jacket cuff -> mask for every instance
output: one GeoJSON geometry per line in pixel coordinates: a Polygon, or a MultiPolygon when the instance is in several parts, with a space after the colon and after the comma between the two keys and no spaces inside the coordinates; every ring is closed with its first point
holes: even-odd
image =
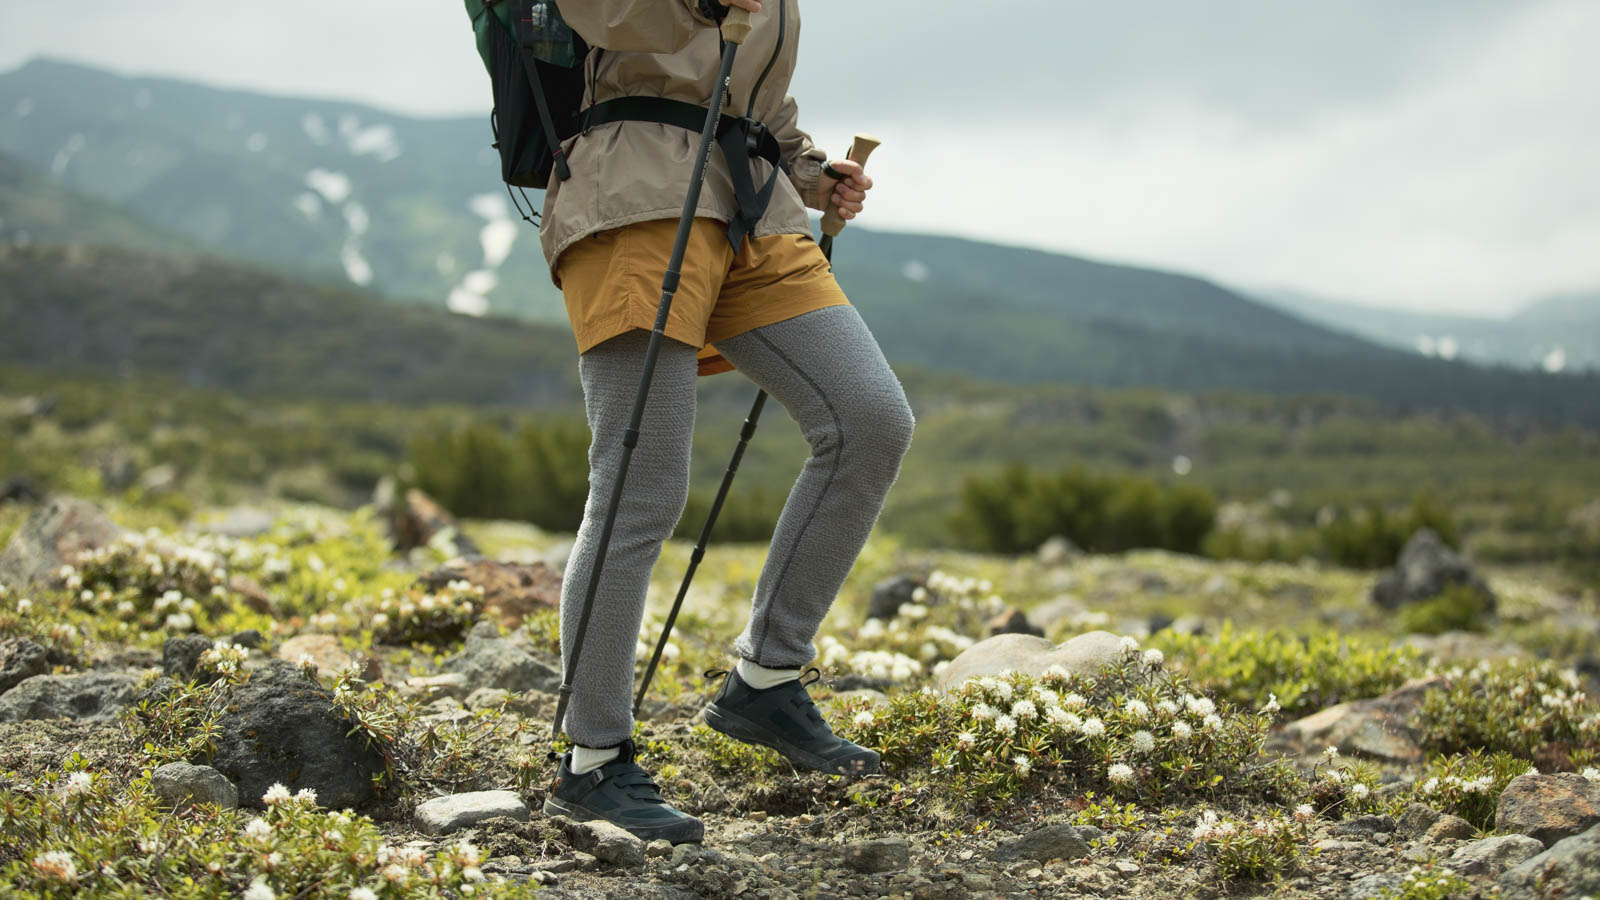
{"type": "Polygon", "coordinates": [[[704,24],[718,27],[727,14],[728,8],[716,0],[684,0],[694,18],[704,24]]]}
{"type": "Polygon", "coordinates": [[[812,147],[794,159],[790,161],[791,168],[788,174],[789,180],[801,197],[803,204],[809,208],[824,212],[825,208],[816,194],[823,164],[828,158],[825,152],[819,148],[812,147]]]}

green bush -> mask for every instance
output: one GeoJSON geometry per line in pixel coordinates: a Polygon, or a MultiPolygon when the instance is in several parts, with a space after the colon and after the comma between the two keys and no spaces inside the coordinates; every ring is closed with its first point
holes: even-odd
{"type": "Polygon", "coordinates": [[[1531,770],[1529,762],[1502,751],[1486,755],[1479,749],[1468,754],[1439,757],[1432,760],[1422,778],[1414,785],[1413,799],[1466,820],[1481,830],[1493,830],[1500,795],[1510,781],[1531,770]]]}
{"type": "Polygon", "coordinates": [[[1006,553],[1029,552],[1054,534],[1063,535],[1090,552],[1113,552],[1137,548],[1157,548],[1197,554],[1215,522],[1216,504],[1209,490],[1188,485],[1163,485],[1151,478],[1093,473],[1078,466],[1055,472],[1038,472],[1014,463],[993,477],[969,476],[964,480],[958,509],[949,522],[957,544],[974,549],[1006,553]]]}
{"type": "Polygon", "coordinates": [[[588,459],[589,433],[583,424],[561,420],[524,426],[513,434],[491,419],[477,419],[459,429],[426,431],[413,437],[407,452],[416,485],[460,517],[524,520],[550,530],[575,531],[581,522],[588,491],[588,459]]]}
{"type": "Polygon", "coordinates": [[[1426,693],[1417,718],[1425,750],[1451,755],[1479,750],[1488,753],[1503,751],[1524,759],[1536,760],[1551,752],[1600,750],[1600,713],[1585,695],[1580,677],[1572,670],[1559,670],[1548,662],[1490,664],[1484,662],[1467,672],[1457,668],[1446,673],[1448,687],[1426,693]]]}
{"type": "Polygon", "coordinates": [[[1397,622],[1402,631],[1410,633],[1439,634],[1451,630],[1476,631],[1487,631],[1490,613],[1490,597],[1468,585],[1458,584],[1447,588],[1439,594],[1418,603],[1406,606],[1400,610],[1397,622]]]}
{"type": "Polygon", "coordinates": [[[1459,535],[1454,516],[1447,507],[1438,504],[1426,495],[1418,495],[1406,512],[1396,516],[1375,502],[1358,511],[1341,510],[1333,520],[1320,528],[1319,533],[1324,555],[1336,564],[1357,568],[1380,568],[1394,565],[1407,540],[1420,528],[1431,528],[1450,546],[1459,546],[1459,535]]]}

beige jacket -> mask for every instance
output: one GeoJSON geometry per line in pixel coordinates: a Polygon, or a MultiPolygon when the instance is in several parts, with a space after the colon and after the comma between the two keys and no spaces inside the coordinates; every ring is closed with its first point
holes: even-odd
{"type": "MultiPolygon", "coordinates": [[[[540,238],[554,281],[557,258],[569,245],[594,232],[647,220],[681,216],[700,134],[676,126],[642,121],[622,121],[599,125],[562,143],[573,176],[567,182],[552,178],[543,207],[540,238]]],[[[709,106],[720,61],[720,39],[715,22],[699,14],[697,0],[556,0],[563,17],[589,45],[605,49],[587,59],[584,107],[620,96],[653,95],[709,106]]],[[[792,170],[788,178],[778,178],[769,205],[750,234],[812,233],[805,207],[820,208],[815,194],[822,164],[828,158],[797,125],[797,105],[787,92],[796,61],[800,24],[797,0],[764,0],[762,11],[751,16],[752,32],[738,50],[723,113],[737,117],[752,113],[770,128],[792,170]],[[749,96],[770,61],[772,66],[752,104],[749,96]],[[779,46],[780,3],[785,27],[779,46]]],[[[726,160],[713,146],[695,215],[728,222],[737,209],[726,160]]],[[[759,187],[768,177],[772,165],[757,157],[750,160],[752,181],[759,187]]]]}

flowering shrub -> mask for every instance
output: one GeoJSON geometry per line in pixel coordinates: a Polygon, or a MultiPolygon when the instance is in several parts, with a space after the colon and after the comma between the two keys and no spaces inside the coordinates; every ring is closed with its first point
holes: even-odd
{"type": "Polygon", "coordinates": [[[1090,788],[1123,798],[1160,799],[1168,795],[1209,794],[1220,789],[1270,793],[1283,770],[1254,763],[1278,708],[1272,703],[1253,713],[1224,708],[1161,671],[1159,657],[1142,655],[1135,644],[1097,679],[1084,678],[1056,669],[1040,677],[1016,673],[970,680],[945,695],[928,688],[894,697],[886,707],[868,711],[847,704],[843,735],[879,750],[890,773],[923,770],[958,793],[997,800],[1056,782],[1076,790],[1090,788]]]}
{"type": "Polygon", "coordinates": [[[1338,765],[1339,754],[1336,747],[1329,745],[1324,752],[1323,759],[1313,769],[1309,789],[1309,797],[1319,815],[1337,814],[1341,817],[1368,813],[1377,809],[1379,805],[1376,791],[1379,785],[1379,773],[1371,763],[1356,762],[1347,766],[1338,765]]]}
{"type": "Polygon", "coordinates": [[[1440,810],[1457,816],[1484,830],[1493,829],[1499,799],[1507,784],[1516,777],[1535,771],[1526,761],[1503,752],[1486,755],[1476,750],[1469,754],[1437,758],[1430,763],[1426,772],[1414,787],[1414,799],[1440,810]]]}
{"type": "Polygon", "coordinates": [[[1582,690],[1580,677],[1572,669],[1560,670],[1548,662],[1491,664],[1483,662],[1469,670],[1455,668],[1443,673],[1449,681],[1447,688],[1426,693],[1417,719],[1426,750],[1452,755],[1477,750],[1489,753],[1503,751],[1531,760],[1551,746],[1572,747],[1591,752],[1600,749],[1600,711],[1582,690]]]}
{"type": "Polygon", "coordinates": [[[355,900],[531,895],[532,888],[489,879],[478,867],[481,853],[469,843],[452,843],[431,854],[414,847],[387,845],[373,822],[365,816],[317,809],[314,791],[293,793],[276,784],[261,799],[268,805],[264,815],[202,807],[179,816],[159,806],[150,790],[148,774],[127,781],[84,770],[81,757],[69,761],[67,771],[53,773],[29,789],[0,788],[0,880],[29,896],[58,899],[79,896],[243,897],[252,900],[313,896],[355,900]]]}
{"type": "Polygon", "coordinates": [[[1309,841],[1309,810],[1303,809],[1291,818],[1276,812],[1248,822],[1221,815],[1213,810],[1203,811],[1191,834],[1191,848],[1208,848],[1220,877],[1227,881],[1240,878],[1263,879],[1298,866],[1303,845],[1309,841]]]}
{"type": "Polygon", "coordinates": [[[1444,900],[1471,895],[1474,885],[1469,879],[1433,864],[1411,868],[1398,886],[1387,887],[1377,896],[1378,900],[1444,900]]]}
{"type": "Polygon", "coordinates": [[[1423,670],[1415,649],[1391,647],[1387,642],[1366,642],[1345,638],[1332,631],[1301,635],[1282,630],[1239,631],[1226,621],[1216,635],[1196,636],[1163,631],[1156,640],[1200,688],[1241,705],[1253,705],[1269,694],[1275,694],[1288,717],[1300,717],[1347,700],[1383,695],[1423,670]]]}
{"type": "Polygon", "coordinates": [[[228,597],[226,559],[206,550],[184,546],[158,546],[152,538],[132,531],[123,538],[79,554],[76,566],[63,566],[58,578],[82,609],[120,623],[132,631],[186,633],[204,625],[208,617],[226,608],[228,597]]]}
{"type": "Polygon", "coordinates": [[[422,592],[410,589],[400,594],[391,588],[384,588],[370,620],[376,642],[394,644],[449,641],[457,638],[475,621],[483,600],[484,588],[463,579],[451,580],[440,593],[422,592]]]}

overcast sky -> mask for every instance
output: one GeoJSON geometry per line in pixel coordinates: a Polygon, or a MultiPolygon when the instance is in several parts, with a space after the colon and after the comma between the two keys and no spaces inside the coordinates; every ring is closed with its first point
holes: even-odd
{"type": "MultiPolygon", "coordinates": [[[[1243,288],[1281,287],[1379,305],[1474,313],[1504,312],[1544,293],[1600,286],[1600,0],[1328,0],[1319,4],[1273,0],[1154,0],[1136,4],[1043,0],[990,4],[944,0],[801,0],[805,25],[795,82],[803,127],[836,156],[856,129],[874,132],[886,142],[869,164],[878,182],[861,223],[901,230],[956,234],[1197,273],[1243,288]]],[[[299,0],[224,5],[196,0],[81,0],[68,18],[48,4],[8,2],[0,38],[0,70],[44,54],[137,74],[164,75],[273,93],[352,99],[415,115],[483,113],[489,89],[460,2],[299,0]]]]}

